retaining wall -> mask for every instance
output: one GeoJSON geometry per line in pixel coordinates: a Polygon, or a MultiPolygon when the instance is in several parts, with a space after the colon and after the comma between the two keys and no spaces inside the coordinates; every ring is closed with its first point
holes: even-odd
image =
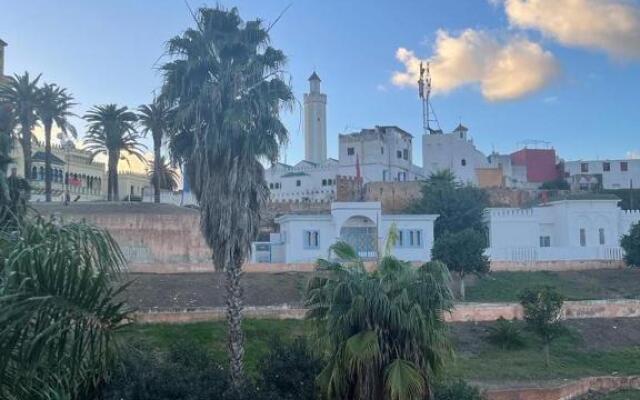
{"type": "MultiPolygon", "coordinates": [[[[610,318],[629,318],[640,317],[640,300],[594,300],[592,301],[571,301],[565,302],[562,313],[563,319],[610,318]]],[[[452,312],[445,314],[445,321],[450,322],[471,322],[494,321],[501,317],[509,320],[514,319],[523,319],[523,308],[518,303],[458,303],[452,312]]],[[[179,323],[222,320],[226,318],[225,307],[215,308],[169,311],[140,312],[136,314],[137,321],[143,323],[179,323]]],[[[286,305],[279,306],[244,307],[244,317],[254,319],[303,319],[306,311],[304,308],[293,307],[286,305]]]]}
{"type": "Polygon", "coordinates": [[[583,378],[567,384],[555,387],[537,388],[490,389],[484,392],[488,400],[569,400],[588,393],[590,390],[605,393],[618,390],[627,389],[635,389],[640,390],[640,376],[603,376],[583,378]]]}

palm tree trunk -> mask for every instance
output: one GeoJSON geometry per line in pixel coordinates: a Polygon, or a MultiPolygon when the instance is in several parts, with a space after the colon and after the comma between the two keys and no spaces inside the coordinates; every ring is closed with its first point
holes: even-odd
{"type": "Polygon", "coordinates": [[[31,158],[31,135],[30,128],[22,126],[22,130],[21,145],[22,145],[24,164],[24,178],[30,181],[31,177],[31,169],[32,165],[31,158]]]}
{"type": "Polygon", "coordinates": [[[547,341],[543,346],[543,347],[545,359],[545,366],[548,368],[550,365],[550,354],[549,343],[547,341]]]}
{"type": "Polygon", "coordinates": [[[244,371],[243,367],[244,349],[244,336],[242,328],[242,289],[240,285],[241,271],[242,261],[237,260],[231,262],[229,267],[225,270],[226,276],[226,290],[227,294],[226,298],[227,308],[228,336],[228,340],[230,363],[230,372],[232,383],[235,389],[240,389],[244,383],[244,371]]]}
{"type": "Polygon", "coordinates": [[[462,272],[461,271],[459,275],[460,279],[460,299],[461,301],[465,301],[466,293],[465,294],[466,291],[464,279],[464,273],[462,272]]]}
{"type": "Polygon", "coordinates": [[[117,178],[117,156],[110,153],[109,152],[108,161],[108,201],[118,201],[117,178]]]}
{"type": "Polygon", "coordinates": [[[51,158],[51,135],[52,123],[44,123],[45,139],[45,202],[51,202],[52,198],[52,181],[51,158]]]}
{"type": "Polygon", "coordinates": [[[154,187],[154,203],[160,203],[160,174],[161,148],[161,144],[159,140],[154,140],[154,174],[155,178],[153,183],[154,187]]]}

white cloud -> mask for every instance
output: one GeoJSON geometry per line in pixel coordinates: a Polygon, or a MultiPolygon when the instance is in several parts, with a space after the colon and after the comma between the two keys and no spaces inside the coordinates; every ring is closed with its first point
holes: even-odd
{"type": "Polygon", "coordinates": [[[504,0],[505,10],[510,23],[514,27],[537,30],[565,45],[599,50],[619,59],[640,59],[640,7],[637,3],[627,0],[504,0]]]}
{"type": "Polygon", "coordinates": [[[548,96],[543,99],[543,101],[544,103],[549,104],[553,104],[557,103],[559,99],[558,98],[557,96],[548,96]]]}
{"type": "Polygon", "coordinates": [[[388,90],[386,85],[382,84],[378,84],[376,87],[376,90],[382,92],[387,92],[387,90],[388,90]]]}
{"type": "Polygon", "coordinates": [[[396,58],[405,65],[405,71],[393,73],[392,82],[398,86],[417,86],[419,75],[419,66],[421,61],[430,61],[434,93],[445,93],[464,85],[479,84],[482,93],[485,98],[492,101],[515,99],[541,88],[550,82],[558,72],[559,68],[552,54],[544,50],[540,45],[520,36],[511,36],[502,40],[484,31],[467,29],[458,36],[452,36],[444,30],[438,31],[433,54],[428,60],[420,60],[411,49],[399,48],[396,52],[396,58]]]}

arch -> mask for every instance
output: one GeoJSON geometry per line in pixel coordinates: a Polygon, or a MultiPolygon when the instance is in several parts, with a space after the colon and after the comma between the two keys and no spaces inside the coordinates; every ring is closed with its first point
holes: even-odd
{"type": "Polygon", "coordinates": [[[376,223],[368,217],[357,215],[348,218],[342,225],[340,229],[340,239],[353,247],[357,252],[361,258],[366,259],[376,258],[378,253],[378,231],[376,223]]]}
{"type": "Polygon", "coordinates": [[[32,168],[31,179],[34,180],[38,179],[38,170],[36,166],[33,166],[32,168]]]}

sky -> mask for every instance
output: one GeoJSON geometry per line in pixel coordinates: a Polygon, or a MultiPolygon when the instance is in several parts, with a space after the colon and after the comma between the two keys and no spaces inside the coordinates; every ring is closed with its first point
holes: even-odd
{"type": "MultiPolygon", "coordinates": [[[[292,164],[304,158],[304,138],[301,105],[304,92],[308,91],[308,77],[315,69],[322,80],[322,91],[328,95],[327,116],[328,156],[337,158],[338,134],[378,125],[396,125],[414,135],[414,160],[421,164],[422,113],[415,82],[420,61],[430,61],[434,91],[432,102],[442,128],[448,132],[461,122],[468,127],[477,147],[484,152],[512,152],[532,140],[550,142],[564,160],[640,157],[640,0],[322,0],[222,0],[214,2],[187,0],[194,9],[202,5],[236,7],[245,20],[260,18],[269,24],[286,10],[271,31],[272,46],[283,50],[288,57],[287,74],[299,105],[281,115],[292,137],[280,159],[292,164]]],[[[73,93],[78,103],[75,112],[81,115],[94,104],[116,103],[133,107],[150,101],[162,82],[158,68],[165,60],[165,42],[194,24],[184,0],[118,0],[100,1],[0,0],[0,38],[9,44],[5,57],[5,73],[42,73],[42,80],[58,83],[73,93]]],[[[79,132],[84,132],[84,122],[75,119],[79,132]]]]}

